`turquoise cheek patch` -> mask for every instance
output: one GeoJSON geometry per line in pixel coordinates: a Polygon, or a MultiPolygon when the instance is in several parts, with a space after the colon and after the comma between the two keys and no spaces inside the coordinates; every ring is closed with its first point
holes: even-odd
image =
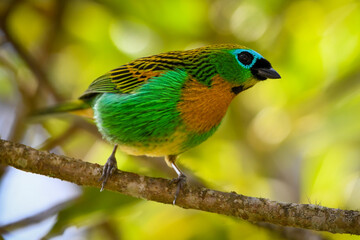
{"type": "Polygon", "coordinates": [[[258,53],[257,52],[250,49],[237,49],[233,51],[232,52],[236,60],[242,67],[246,69],[250,69],[255,63],[258,59],[262,59],[264,57],[258,53]],[[243,52],[247,52],[253,55],[254,57],[253,61],[249,65],[245,65],[238,60],[237,55],[243,52]]]}

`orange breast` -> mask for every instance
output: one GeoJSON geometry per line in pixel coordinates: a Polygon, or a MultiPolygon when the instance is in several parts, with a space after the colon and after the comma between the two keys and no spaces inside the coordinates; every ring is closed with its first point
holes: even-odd
{"type": "Polygon", "coordinates": [[[178,109],[185,124],[188,130],[194,132],[203,133],[208,131],[219,124],[224,116],[231,101],[236,95],[230,89],[234,86],[228,82],[223,80],[220,76],[216,75],[212,80],[212,86],[210,87],[198,82],[194,79],[190,79],[186,82],[182,92],[181,99],[178,105],[178,109]]]}

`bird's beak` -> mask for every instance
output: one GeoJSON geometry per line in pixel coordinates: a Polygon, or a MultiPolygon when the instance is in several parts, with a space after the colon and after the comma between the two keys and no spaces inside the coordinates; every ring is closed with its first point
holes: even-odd
{"type": "Polygon", "coordinates": [[[256,73],[256,77],[260,80],[264,80],[268,78],[273,79],[277,79],[281,78],[281,77],[277,71],[276,71],[272,68],[258,68],[254,69],[256,73]]]}

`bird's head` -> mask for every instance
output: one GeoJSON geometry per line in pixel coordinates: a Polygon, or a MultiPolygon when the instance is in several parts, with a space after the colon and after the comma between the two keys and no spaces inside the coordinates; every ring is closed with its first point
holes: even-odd
{"type": "Polygon", "coordinates": [[[255,51],[245,47],[238,45],[219,45],[215,51],[213,51],[213,55],[211,58],[212,64],[214,64],[220,76],[226,80],[233,83],[235,85],[239,86],[239,88],[234,90],[239,92],[255,85],[258,81],[262,81],[268,79],[276,79],[281,78],[278,72],[273,69],[269,61],[255,51]]]}

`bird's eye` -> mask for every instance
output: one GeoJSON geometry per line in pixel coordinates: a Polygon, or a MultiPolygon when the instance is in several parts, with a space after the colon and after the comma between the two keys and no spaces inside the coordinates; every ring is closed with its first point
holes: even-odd
{"type": "Polygon", "coordinates": [[[250,65],[252,62],[254,58],[254,57],[251,53],[247,52],[244,51],[244,52],[239,53],[237,56],[238,60],[243,64],[246,65],[250,65]]]}

